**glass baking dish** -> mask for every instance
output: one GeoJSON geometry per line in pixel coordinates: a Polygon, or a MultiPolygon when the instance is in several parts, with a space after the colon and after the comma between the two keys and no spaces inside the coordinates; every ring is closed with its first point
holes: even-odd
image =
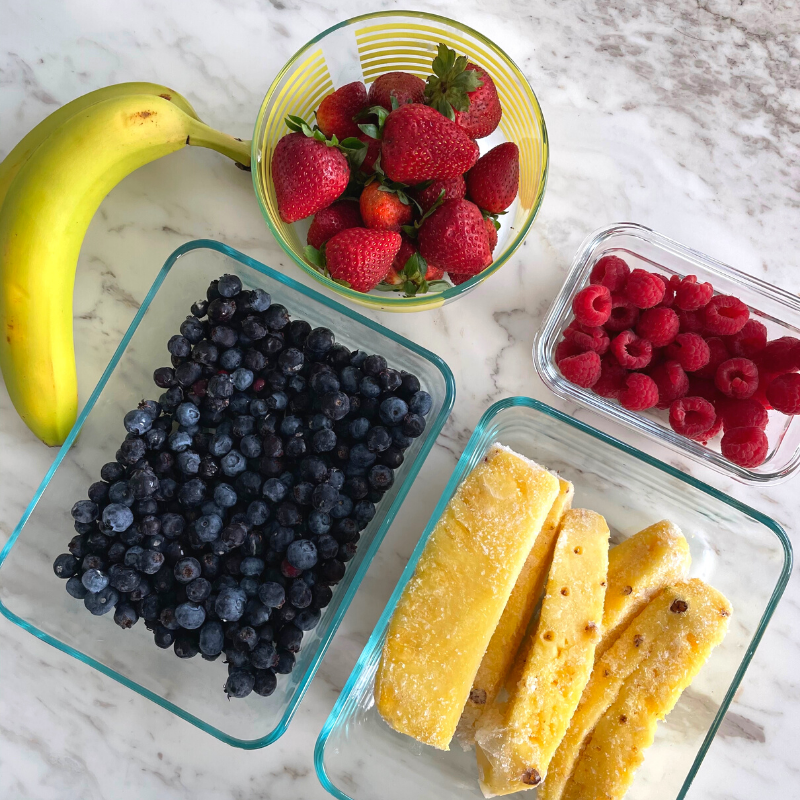
{"type": "Polygon", "coordinates": [[[92,666],[230,745],[245,748],[264,747],[279,738],[285,731],[378,548],[448,416],[454,402],[455,386],[450,369],[439,357],[395,333],[223,244],[202,239],[180,247],[168,258],[70,434],[0,556],[0,611],[9,619],[50,644],[92,666]],[[391,366],[415,373],[434,400],[425,433],[412,444],[390,490],[378,505],[376,516],[362,533],[359,548],[316,628],[305,635],[293,673],[279,676],[277,691],[267,699],[253,693],[246,699],[229,701],[222,689],[228,672],[222,658],[211,664],[198,658],[182,661],[169,650],[158,650],[142,622],[125,632],[114,623],[112,614],[94,617],[65,591],[65,582],[54,577],[52,564],[74,535],[71,505],[83,496],[105,462],[113,459],[117,443],[124,439],[123,415],[143,397],[157,397],[161,392],[152,382],[153,369],[170,361],[165,346],[185,317],[192,302],[203,296],[210,281],[226,273],[238,274],[246,286],[264,288],[294,316],[331,329],[343,344],[384,355],[391,366]]]}
{"type": "Polygon", "coordinates": [[[464,752],[454,740],[448,753],[432,749],[390,729],[379,716],[373,702],[374,679],[390,617],[435,524],[457,486],[496,441],[502,443],[552,469],[575,484],[575,507],[588,507],[606,516],[615,544],[656,521],[667,517],[682,528],[692,553],[691,575],[705,580],[725,594],[733,605],[733,617],[728,634],[666,720],[662,723],[625,800],[682,800],[699,768],[789,579],[792,560],[791,546],[782,528],[772,519],[701,482],[617,440],[532,399],[519,397],[503,400],[489,408],[474,431],[437,506],[371,636],[318,739],[315,752],[317,774],[324,787],[338,800],[407,800],[451,800],[480,797],[474,752],[464,752]]]}
{"type": "Polygon", "coordinates": [[[669,425],[666,411],[632,412],[622,407],[617,401],[599,396],[566,380],[561,374],[554,360],[555,349],[572,317],[572,301],[575,294],[588,284],[590,271],[598,259],[606,255],[616,255],[624,259],[630,267],[657,271],[668,276],[696,274],[698,282],[710,282],[717,293],[737,295],[750,309],[751,316],[767,326],[769,340],[785,336],[800,337],[800,299],[784,291],[671,240],[643,226],[631,223],[620,223],[599,230],[588,237],[579,250],[563,287],[551,306],[533,344],[533,363],[543,382],[557,395],[572,400],[628,426],[703,464],[746,483],[765,484],[778,482],[791,476],[800,465],[800,423],[794,418],[770,411],[767,432],[771,448],[763,464],[752,469],[742,467],[724,458],[719,451],[719,437],[706,446],[675,433],[669,425]]]}

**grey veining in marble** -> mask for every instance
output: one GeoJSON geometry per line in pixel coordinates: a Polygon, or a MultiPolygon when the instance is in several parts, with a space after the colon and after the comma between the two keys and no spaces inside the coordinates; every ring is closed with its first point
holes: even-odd
{"type": "MultiPolygon", "coordinates": [[[[376,315],[382,321],[447,359],[459,383],[455,410],[372,566],[286,736],[265,751],[236,751],[0,618],[0,798],[6,800],[112,799],[321,800],[326,796],[314,776],[312,754],[315,741],[475,423],[489,404],[511,394],[527,394],[552,403],[714,484],[778,519],[792,536],[800,507],[794,482],[770,489],[746,489],[608,423],[553,399],[537,379],[530,358],[531,339],[584,236],[611,221],[633,220],[795,293],[800,292],[800,8],[795,0],[477,0],[396,3],[360,0],[342,5],[300,0],[177,0],[173,3],[0,0],[0,157],[55,107],[99,86],[126,80],[157,80],[185,93],[209,124],[248,139],[264,92],[279,68],[310,36],[348,16],[381,8],[414,7],[458,18],[496,41],[522,66],[543,106],[552,145],[550,180],[540,217],[517,255],[483,288],[448,308],[423,315],[376,315]]],[[[270,237],[252,193],[250,178],[215,153],[187,149],[137,171],[111,193],[92,222],[80,258],[75,294],[75,329],[81,401],[85,401],[165,258],[181,243],[198,237],[215,237],[277,268],[299,275],[270,237]]],[[[796,675],[800,652],[800,585],[794,577],[689,796],[717,800],[757,797],[800,798],[800,687],[796,675]]],[[[4,389],[0,389],[0,545],[6,540],[54,456],[16,418],[4,389]]]]}

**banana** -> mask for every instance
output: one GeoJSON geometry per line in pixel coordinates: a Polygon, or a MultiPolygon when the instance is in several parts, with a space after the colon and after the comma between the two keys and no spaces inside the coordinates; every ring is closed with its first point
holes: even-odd
{"type": "Polygon", "coordinates": [[[128,82],[101,88],[76,99],[54,111],[27,134],[10,152],[0,164],[0,208],[2,208],[3,200],[12,181],[21,167],[38,147],[58,128],[74,115],[101,101],[121,96],[150,94],[159,96],[170,101],[191,117],[200,119],[187,99],[168,87],[148,82],[128,82]]]}
{"type": "Polygon", "coordinates": [[[72,299],[77,261],[86,229],[100,203],[115,185],[137,168],[188,144],[212,148],[249,168],[250,145],[214,130],[190,116],[169,100],[151,94],[122,96],[101,101],[77,113],[55,130],[20,168],[10,186],[0,214],[0,366],[13,404],[29,428],[48,445],[62,444],[77,417],[77,388],[72,330],[72,299]]]}

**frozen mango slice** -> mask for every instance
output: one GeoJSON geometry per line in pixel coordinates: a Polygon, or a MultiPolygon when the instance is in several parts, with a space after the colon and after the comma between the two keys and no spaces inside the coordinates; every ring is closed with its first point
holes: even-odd
{"type": "Polygon", "coordinates": [[[461,484],[437,523],[391,619],[375,682],[375,704],[383,719],[396,730],[440,749],[448,749],[479,665],[520,572],[559,491],[559,480],[545,469],[506,448],[496,445],[461,484]]]}
{"type": "Polygon", "coordinates": [[[609,529],[603,517],[592,511],[578,509],[567,511],[562,518],[539,619],[520,679],[504,706],[484,715],[476,732],[476,750],[481,788],[485,796],[503,795],[537,786],[546,776],[550,760],[564,735],[591,673],[596,645],[599,639],[607,574],[609,529]]]}
{"type": "Polygon", "coordinates": [[[691,562],[688,543],[677,526],[667,520],[663,520],[648,527],[611,549],[609,556],[608,581],[602,624],[602,637],[596,648],[595,659],[599,659],[614,642],[627,625],[661,588],[686,578],[691,562]]]}
{"type": "Polygon", "coordinates": [[[563,513],[570,508],[574,492],[574,486],[566,480],[559,480],[559,493],[521,571],[478,670],[456,732],[459,741],[467,748],[474,743],[475,728],[484,710],[494,702],[513,663],[534,610],[541,597],[555,546],[557,532],[563,513]]]}
{"type": "Polygon", "coordinates": [[[708,594],[705,586],[698,581],[688,581],[665,588],[650,601],[619,636],[615,642],[596,663],[577,709],[570,722],[567,732],[550,764],[545,782],[539,790],[539,800],[561,800],[562,793],[584,744],[599,720],[615,700],[628,677],[648,659],[662,659],[673,649],[678,638],[697,634],[698,627],[706,624],[704,608],[708,594]],[[680,614],[670,611],[674,603],[687,602],[690,610],[680,614]]]}
{"type": "Polygon", "coordinates": [[[677,635],[668,639],[669,646],[650,655],[625,681],[616,699],[599,720],[585,745],[563,792],[560,796],[562,800],[584,800],[588,797],[606,800],[620,800],[630,787],[636,770],[644,759],[646,749],[653,743],[657,721],[664,718],[673,708],[683,691],[695,677],[716,645],[725,637],[732,608],[723,594],[697,580],[691,580],[679,587],[682,591],[669,607],[670,613],[686,619],[686,625],[677,635]]]}

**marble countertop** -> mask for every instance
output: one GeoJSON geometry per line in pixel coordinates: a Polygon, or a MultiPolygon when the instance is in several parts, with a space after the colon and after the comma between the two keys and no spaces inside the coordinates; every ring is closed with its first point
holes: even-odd
{"type": "MultiPolygon", "coordinates": [[[[552,144],[551,177],[540,216],[519,253],[484,287],[453,306],[423,315],[374,315],[447,359],[458,381],[456,408],[356,596],[287,735],[266,750],[247,752],[226,746],[124,687],[0,618],[0,796],[5,800],[128,799],[319,800],[327,796],[313,775],[312,746],[480,414],[495,400],[518,393],[538,397],[628,440],[773,516],[793,537],[800,509],[795,482],[769,489],[744,488],[552,397],[531,366],[530,342],[582,239],[594,229],[622,219],[639,222],[794,293],[800,292],[800,94],[800,10],[792,0],[500,0],[444,0],[400,3],[455,17],[501,43],[528,76],[544,109],[552,144]]],[[[0,157],[55,107],[99,86],[127,80],[157,80],[186,94],[207,123],[247,139],[266,89],[278,69],[310,36],[346,17],[395,4],[354,0],[345,10],[334,4],[296,0],[140,0],[111,4],[79,0],[43,3],[0,0],[0,157]]],[[[215,237],[276,268],[299,275],[272,239],[260,215],[248,176],[214,153],[189,148],[136,172],[111,193],[92,222],[81,253],[75,293],[75,331],[81,401],[85,401],[167,255],[190,238],[215,237]]],[[[800,686],[796,674],[800,657],[800,581],[794,576],[689,795],[694,798],[800,798],[800,686]]],[[[55,455],[21,425],[3,387],[0,391],[0,546],[6,540],[55,455]]]]}

